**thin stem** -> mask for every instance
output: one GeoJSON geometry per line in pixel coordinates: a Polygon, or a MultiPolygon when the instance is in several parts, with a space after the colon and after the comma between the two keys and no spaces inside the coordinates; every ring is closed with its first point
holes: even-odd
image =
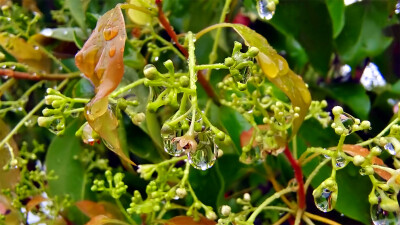
{"type": "Polygon", "coordinates": [[[399,118],[397,116],[393,121],[380,132],[376,137],[363,142],[356,144],[362,146],[363,146],[367,145],[371,143],[376,139],[382,136],[394,125],[399,122],[399,118]]]}
{"type": "Polygon", "coordinates": [[[271,196],[266,199],[261,205],[257,207],[255,211],[251,214],[247,221],[247,222],[254,223],[254,221],[257,216],[264,208],[265,207],[272,202],[277,199],[281,196],[294,191],[296,190],[292,187],[288,187],[284,189],[283,189],[280,191],[275,193],[271,196]]]}
{"type": "MultiPolygon", "coordinates": [[[[0,146],[4,146],[4,144],[10,140],[15,133],[24,125],[26,121],[30,119],[32,115],[38,111],[44,104],[45,103],[45,99],[42,99],[24,118],[22,118],[19,122],[8,134],[0,143],[0,146]]],[[[56,90],[60,90],[62,88],[68,83],[69,79],[66,79],[60,83],[56,89],[56,90]]]]}
{"type": "Polygon", "coordinates": [[[209,69],[207,70],[216,69],[228,69],[230,68],[226,66],[222,63],[218,63],[216,64],[211,64],[197,65],[195,69],[198,71],[198,70],[209,69]]]}
{"type": "Polygon", "coordinates": [[[284,152],[285,155],[289,161],[294,170],[296,181],[297,179],[298,187],[298,201],[299,209],[304,209],[305,207],[305,194],[303,181],[303,177],[302,170],[300,166],[296,160],[293,157],[287,145],[286,146],[284,152]]]}
{"type": "Polygon", "coordinates": [[[81,72],[76,72],[64,74],[41,74],[24,72],[16,71],[9,69],[0,69],[0,76],[4,76],[11,77],[17,79],[32,80],[36,81],[41,80],[64,80],[66,79],[80,77],[81,72]]]}
{"type": "Polygon", "coordinates": [[[274,223],[273,225],[280,225],[290,218],[291,214],[289,213],[286,214],[274,223]]]}
{"type": "Polygon", "coordinates": [[[329,159],[325,159],[323,162],[319,163],[319,164],[313,171],[309,176],[306,181],[304,185],[304,190],[307,191],[308,187],[310,184],[312,180],[323,166],[331,160],[329,159]]]}
{"type": "MultiPolygon", "coordinates": [[[[212,50],[209,56],[209,64],[211,64],[215,62],[218,56],[217,57],[217,52],[218,44],[221,33],[221,28],[217,29],[217,30],[213,45],[212,50]]],[[[230,7],[231,0],[226,0],[221,14],[220,17],[219,23],[223,23],[226,15],[229,10],[229,5],[230,7]]],[[[211,73],[211,70],[209,70],[206,75],[205,77],[208,81],[211,73]]]]}
{"type": "Polygon", "coordinates": [[[5,83],[1,84],[0,89],[0,98],[3,94],[3,93],[11,87],[12,87],[12,86],[16,81],[17,80],[10,78],[12,79],[8,79],[5,83]]]}
{"type": "Polygon", "coordinates": [[[297,158],[297,136],[295,135],[292,139],[292,143],[293,155],[296,160],[297,158]]]}
{"type": "Polygon", "coordinates": [[[314,220],[316,220],[322,222],[326,224],[335,225],[340,225],[340,224],[336,222],[331,220],[324,217],[319,216],[308,212],[306,212],[305,211],[304,216],[306,216],[314,220]]]}
{"type": "Polygon", "coordinates": [[[141,84],[143,84],[145,79],[143,78],[138,80],[137,80],[134,82],[121,88],[120,88],[116,91],[110,95],[110,97],[114,98],[123,93],[130,90],[131,89],[141,84]]]}
{"type": "Polygon", "coordinates": [[[130,224],[135,225],[137,224],[126,211],[121,202],[119,199],[115,199],[116,202],[118,207],[123,214],[126,218],[130,224]]]}

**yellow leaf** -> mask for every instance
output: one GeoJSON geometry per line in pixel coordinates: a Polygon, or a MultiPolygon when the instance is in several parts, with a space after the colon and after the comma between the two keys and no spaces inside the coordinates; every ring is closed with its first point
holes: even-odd
{"type": "MultiPolygon", "coordinates": [[[[148,14],[138,10],[134,9],[129,9],[127,13],[128,15],[128,16],[133,23],[140,25],[145,25],[150,24],[151,20],[152,20],[152,16],[148,14]]],[[[129,4],[140,7],[144,7],[147,8],[145,4],[149,5],[148,0],[130,0],[129,3],[129,4]]],[[[153,4],[154,4],[154,1],[149,1],[153,4]]]]}
{"type": "Polygon", "coordinates": [[[118,120],[110,108],[108,102],[108,95],[119,85],[124,73],[123,54],[125,45],[126,35],[125,24],[123,15],[119,4],[117,6],[106,13],[99,19],[93,32],[81,50],[75,55],[75,62],[77,66],[92,83],[94,85],[96,94],[92,100],[85,106],[85,116],[89,124],[98,135],[102,137],[108,148],[130,163],[134,164],[122,151],[118,135],[118,120]]]}

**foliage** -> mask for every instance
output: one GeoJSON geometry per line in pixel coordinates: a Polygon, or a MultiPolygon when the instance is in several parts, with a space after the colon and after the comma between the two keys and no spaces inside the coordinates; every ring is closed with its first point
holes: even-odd
{"type": "Polygon", "coordinates": [[[125,1],[56,0],[50,4],[44,0],[25,0],[16,2],[0,0],[0,97],[0,147],[0,224],[167,224],[171,225],[188,224],[319,224],[398,224],[400,220],[398,197],[400,186],[400,124],[398,76],[400,2],[393,0],[332,1],[324,0],[247,0],[239,1],[133,0],[125,1]]]}

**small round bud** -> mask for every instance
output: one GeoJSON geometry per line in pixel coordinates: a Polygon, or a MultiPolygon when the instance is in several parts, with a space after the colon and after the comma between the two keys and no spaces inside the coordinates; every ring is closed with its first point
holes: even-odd
{"type": "Polygon", "coordinates": [[[150,64],[149,64],[144,67],[143,72],[146,78],[150,80],[154,80],[158,75],[159,73],[155,67],[154,65],[150,64]]]}
{"type": "Polygon", "coordinates": [[[190,83],[190,81],[188,77],[186,76],[182,76],[179,78],[179,82],[182,87],[188,87],[190,83]]]}
{"type": "Polygon", "coordinates": [[[224,140],[226,135],[225,134],[224,132],[220,131],[216,134],[216,136],[218,140],[223,141],[224,140]]]}
{"type": "Polygon", "coordinates": [[[245,91],[247,88],[247,84],[242,84],[244,83],[237,82],[238,89],[241,91],[245,91]]]}
{"type": "Polygon", "coordinates": [[[322,100],[321,103],[321,107],[324,108],[325,108],[328,104],[326,100],[322,100]]]}
{"type": "Polygon", "coordinates": [[[164,62],[164,66],[170,71],[173,71],[174,70],[174,66],[172,61],[170,60],[168,60],[164,62]]]}
{"type": "Polygon", "coordinates": [[[249,55],[247,56],[253,57],[257,56],[259,52],[259,49],[256,47],[250,47],[247,53],[249,55]]]}
{"type": "Polygon", "coordinates": [[[215,212],[211,211],[208,211],[206,214],[207,219],[213,220],[217,219],[217,214],[216,216],[215,212]]]}
{"type": "Polygon", "coordinates": [[[376,146],[371,149],[371,154],[375,156],[380,155],[382,151],[381,148],[380,148],[376,146]]]}
{"type": "Polygon", "coordinates": [[[231,207],[227,205],[223,205],[221,208],[221,214],[224,216],[228,216],[231,212],[231,207]]]}
{"type": "Polygon", "coordinates": [[[229,57],[227,57],[226,59],[225,57],[224,64],[228,67],[229,67],[233,66],[235,62],[233,58],[229,57]]]}
{"type": "Polygon", "coordinates": [[[144,113],[140,112],[142,113],[139,113],[134,116],[133,115],[132,121],[135,125],[139,125],[144,121],[146,117],[144,113]]]}
{"type": "Polygon", "coordinates": [[[353,161],[354,165],[359,166],[365,161],[365,158],[364,157],[360,155],[356,155],[355,157],[354,155],[353,161]]]}
{"type": "Polygon", "coordinates": [[[335,129],[335,133],[339,135],[341,135],[345,132],[344,131],[342,127],[336,127],[335,129]]]}
{"type": "Polygon", "coordinates": [[[368,130],[366,129],[370,129],[371,125],[372,124],[368,121],[362,121],[360,125],[361,129],[368,130]]]}
{"type": "Polygon", "coordinates": [[[339,106],[335,106],[332,110],[332,113],[335,115],[339,115],[343,113],[343,108],[339,106]]]}
{"type": "Polygon", "coordinates": [[[251,197],[249,193],[245,193],[243,196],[243,200],[247,202],[249,202],[251,199],[251,197]]]}

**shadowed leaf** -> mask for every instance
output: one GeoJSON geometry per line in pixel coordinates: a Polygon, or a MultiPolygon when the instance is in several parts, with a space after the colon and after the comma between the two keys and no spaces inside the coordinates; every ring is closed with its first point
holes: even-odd
{"type": "Polygon", "coordinates": [[[200,217],[200,221],[196,221],[192,218],[194,217],[184,216],[177,216],[170,219],[166,222],[165,221],[164,225],[213,225],[217,223],[204,217],[200,217]]]}

